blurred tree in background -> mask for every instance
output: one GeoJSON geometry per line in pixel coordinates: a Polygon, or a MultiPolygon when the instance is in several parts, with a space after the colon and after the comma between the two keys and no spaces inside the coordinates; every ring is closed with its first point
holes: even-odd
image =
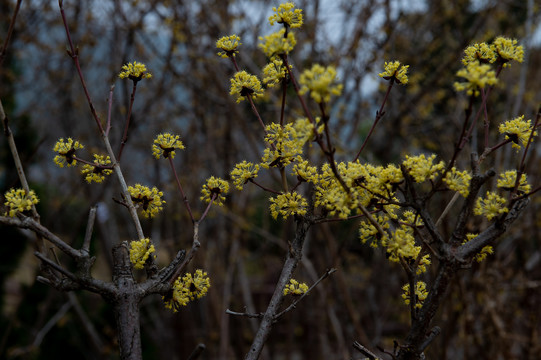
{"type": "MultiPolygon", "coordinates": [[[[404,153],[437,152],[444,160],[451,157],[468,98],[452,89],[465,47],[472,42],[490,41],[499,35],[518,39],[525,49],[525,61],[506,70],[496,95],[489,99],[490,116],[498,123],[522,114],[533,119],[541,102],[541,69],[540,8],[534,1],[403,1],[397,0],[331,1],[297,1],[305,14],[305,24],[291,61],[299,72],[315,62],[336,66],[345,90],[332,109],[338,161],[357,151],[368,133],[383,92],[376,79],[384,60],[397,59],[410,66],[410,84],[393,93],[381,124],[362,156],[381,165],[400,159],[404,153]]],[[[120,66],[134,59],[145,63],[155,76],[138,90],[122,172],[133,182],[152,183],[167,193],[175,193],[175,182],[168,169],[150,158],[150,138],[164,131],[181,134],[187,150],[175,158],[186,194],[195,200],[205,179],[214,174],[226,178],[236,162],[257,160],[263,147],[256,135],[261,130],[247,103],[236,104],[228,93],[232,67],[216,55],[215,40],[234,32],[243,39],[239,61],[250,73],[259,74],[266,58],[257,46],[259,36],[267,35],[268,10],[279,3],[267,1],[81,0],[67,3],[66,10],[90,91],[99,112],[106,112],[110,85],[116,84],[111,141],[120,143],[131,90],[129,82],[116,81],[120,66]]],[[[86,101],[66,49],[65,33],[56,2],[38,0],[22,2],[10,48],[0,68],[0,94],[33,188],[39,192],[42,223],[72,241],[74,246],[83,241],[89,206],[99,204],[93,253],[100,253],[93,276],[109,280],[112,266],[111,249],[118,239],[134,238],[128,218],[111,199],[120,197],[120,187],[112,180],[104,186],[88,186],[81,177],[53,166],[51,149],[59,137],[77,136],[89,148],[100,146],[86,101]]],[[[144,357],[186,359],[199,342],[205,344],[204,359],[240,359],[246,354],[259,321],[227,316],[227,308],[257,312],[264,311],[282,264],[283,254],[292,235],[290,227],[269,217],[267,200],[255,189],[230,194],[225,207],[213,211],[200,231],[206,247],[189,267],[205,269],[214,281],[207,297],[172,315],[158,296],[143,300],[141,318],[144,357]]],[[[399,294],[406,277],[386,260],[385,251],[362,246],[358,238],[358,220],[341,223],[323,223],[309,233],[303,259],[296,277],[313,283],[326,268],[338,268],[330,281],[323,283],[272,331],[262,359],[358,359],[352,341],[392,350],[394,340],[401,340],[410,323],[399,294]]],[[[448,300],[437,315],[442,332],[426,355],[436,359],[534,359],[541,350],[539,305],[541,301],[541,204],[539,196],[532,201],[517,226],[497,243],[495,254],[454,280],[448,300]]],[[[27,359],[68,358],[117,358],[113,315],[110,306],[88,293],[64,294],[34,281],[39,268],[32,254],[32,235],[2,226],[0,343],[0,358],[27,359]],[[83,326],[91,319],[94,330],[83,326]]],[[[181,202],[171,195],[162,215],[143,222],[144,231],[159,242],[159,262],[168,262],[178,249],[191,245],[190,220],[181,202]]],[[[0,141],[0,193],[4,193],[17,182],[5,140],[0,141]]],[[[280,100],[276,92],[268,92],[258,106],[269,122],[278,119],[280,100]]],[[[0,5],[0,41],[5,37],[16,1],[3,1],[0,5]]],[[[514,166],[508,148],[492,162],[497,172],[514,166]]],[[[530,157],[529,175],[539,180],[540,144],[530,157]]],[[[474,133],[472,148],[483,151],[474,133]]],[[[471,228],[480,227],[472,220],[471,228]]]]}

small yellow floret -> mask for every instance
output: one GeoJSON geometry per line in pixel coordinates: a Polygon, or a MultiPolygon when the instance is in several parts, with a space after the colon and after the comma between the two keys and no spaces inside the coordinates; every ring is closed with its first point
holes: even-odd
{"type": "MultiPolygon", "coordinates": [[[[524,120],[524,114],[511,120],[506,121],[499,126],[499,132],[505,135],[505,140],[511,140],[513,144],[512,147],[516,149],[517,151],[521,149],[521,145],[526,146],[528,142],[530,136],[533,130],[533,127],[531,123],[531,119],[527,120],[524,120]]],[[[537,136],[537,131],[534,131],[533,136],[537,136]]]]}
{"type": "Polygon", "coordinates": [[[203,201],[210,202],[214,195],[215,195],[214,201],[217,205],[222,206],[225,200],[225,196],[229,191],[229,183],[222,179],[211,176],[206,182],[203,186],[201,191],[201,195],[200,199],[203,201]]]}
{"type": "Polygon", "coordinates": [[[238,47],[242,44],[240,41],[240,37],[236,35],[231,35],[229,36],[225,36],[220,38],[216,43],[216,48],[223,50],[219,52],[217,54],[223,58],[226,58],[234,56],[238,53],[238,47]]]}
{"type": "Polygon", "coordinates": [[[462,58],[462,62],[466,67],[469,63],[473,62],[488,63],[492,63],[496,60],[497,56],[492,47],[484,42],[480,43],[476,43],[467,47],[464,51],[465,55],[463,59],[462,58]]]}
{"type": "Polygon", "coordinates": [[[163,133],[158,135],[154,141],[152,148],[154,157],[158,159],[162,156],[165,158],[174,158],[176,149],[182,150],[185,148],[181,140],[179,135],[173,135],[169,133],[163,133]]]}
{"type": "Polygon", "coordinates": [[[62,168],[66,165],[69,167],[75,166],[78,162],[74,159],[76,150],[83,149],[84,147],[79,141],[75,141],[71,138],[63,139],[65,138],[61,138],[55,143],[53,151],[59,154],[54,157],[54,161],[56,165],[62,168]]]}
{"type": "Polygon", "coordinates": [[[292,215],[305,215],[307,212],[308,203],[307,203],[306,199],[296,192],[292,192],[279,195],[275,197],[270,198],[271,205],[270,207],[271,214],[275,220],[280,215],[285,219],[292,215]]]}
{"type": "Polygon", "coordinates": [[[238,190],[242,190],[244,185],[250,180],[254,179],[258,176],[258,172],[260,168],[260,166],[244,160],[240,163],[236,164],[234,169],[230,173],[233,183],[238,190]]]}
{"type": "Polygon", "coordinates": [[[244,71],[237,72],[234,77],[230,79],[231,84],[230,91],[230,95],[236,95],[237,97],[236,103],[239,103],[247,97],[251,96],[253,100],[263,96],[264,91],[258,78],[254,75],[252,75],[243,70],[244,71]]]}
{"type": "MultiPolygon", "coordinates": [[[[288,72],[281,59],[277,58],[273,58],[270,63],[266,65],[263,69],[263,73],[264,75],[263,79],[263,83],[269,87],[273,87],[279,84],[282,80],[286,78],[288,72]]],[[[293,67],[289,64],[290,69],[293,67]]]]}
{"type": "Polygon", "coordinates": [[[150,218],[154,217],[159,211],[163,210],[163,204],[165,204],[165,200],[162,200],[163,192],[159,191],[155,186],[151,189],[148,187],[137,183],[134,187],[130,186],[128,188],[131,198],[135,205],[142,209],[142,212],[145,217],[150,218]]]}
{"type": "Polygon", "coordinates": [[[410,65],[403,65],[398,61],[394,61],[390,62],[385,62],[384,67],[384,72],[377,74],[386,80],[394,79],[397,83],[406,85],[408,83],[408,79],[407,72],[410,65]]]}
{"type": "Polygon", "coordinates": [[[85,179],[89,184],[93,181],[97,183],[102,183],[106,176],[112,174],[113,170],[109,168],[105,168],[102,166],[110,166],[111,162],[110,157],[102,155],[94,154],[94,165],[84,164],[83,168],[81,171],[82,174],[85,175],[85,179]]]}
{"type": "Polygon", "coordinates": [[[155,252],[154,245],[150,243],[150,238],[145,238],[137,241],[132,241],[130,244],[130,260],[133,265],[135,269],[143,269],[146,262],[150,255],[155,252]]]}
{"type": "Polygon", "coordinates": [[[5,200],[4,205],[9,209],[6,211],[5,216],[14,217],[18,213],[22,213],[31,210],[33,206],[39,202],[39,200],[33,190],[30,190],[28,195],[24,189],[13,189],[13,188],[4,194],[5,200]]]}
{"type": "Polygon", "coordinates": [[[434,159],[437,157],[434,153],[430,157],[426,158],[424,154],[417,156],[412,156],[406,155],[406,160],[404,160],[403,164],[406,168],[409,174],[413,177],[415,181],[419,183],[428,180],[434,180],[440,171],[444,169],[445,165],[443,161],[441,161],[437,164],[433,164],[434,159]]]}
{"type": "Polygon", "coordinates": [[[509,39],[501,36],[494,39],[492,47],[494,51],[498,56],[498,60],[502,62],[506,66],[511,66],[507,62],[514,60],[520,63],[523,63],[524,51],[523,45],[517,46],[517,39],[509,39]]]}
{"type": "Polygon", "coordinates": [[[489,220],[501,214],[506,213],[509,211],[507,207],[505,207],[506,199],[493,192],[487,192],[485,198],[479,197],[476,202],[474,209],[474,215],[483,215],[489,220]]]}
{"type": "Polygon", "coordinates": [[[336,77],[337,73],[335,68],[332,66],[324,67],[316,63],[312,68],[303,72],[300,77],[299,82],[302,85],[300,91],[300,95],[310,92],[310,96],[318,103],[330,101],[331,95],[335,95],[337,96],[341,94],[343,88],[343,84],[338,83],[336,77]]]}
{"type": "Polygon", "coordinates": [[[278,8],[274,7],[272,10],[276,13],[269,17],[270,26],[276,23],[282,24],[286,27],[297,28],[301,27],[303,23],[302,9],[295,9],[295,4],[292,2],[288,2],[286,3],[282,3],[278,8]]]}
{"type": "MultiPolygon", "coordinates": [[[[415,307],[417,308],[421,308],[428,295],[428,291],[426,289],[426,283],[422,281],[418,281],[415,285],[415,294],[416,298],[415,307]]],[[[402,295],[405,304],[408,305],[410,304],[410,287],[408,283],[401,288],[404,292],[402,295]]]]}
{"type": "MultiPolygon", "coordinates": [[[[511,170],[500,174],[499,178],[497,181],[497,187],[508,191],[512,191],[515,187],[517,176],[517,170],[511,170]]],[[[529,193],[531,190],[531,186],[527,182],[527,178],[526,174],[522,174],[517,188],[517,193],[522,194],[529,193]]]]}
{"type": "Polygon", "coordinates": [[[478,96],[480,93],[480,89],[484,89],[488,85],[495,85],[498,81],[495,72],[489,64],[482,64],[479,62],[471,62],[466,65],[466,67],[459,70],[456,75],[465,79],[466,79],[466,82],[455,82],[454,86],[457,91],[466,91],[468,95],[473,95],[478,96]]]}
{"type": "Polygon", "coordinates": [[[188,273],[181,277],[178,277],[172,287],[170,296],[166,297],[163,297],[165,307],[176,312],[180,309],[181,306],[186,306],[191,301],[202,298],[207,294],[210,287],[210,280],[206,272],[198,268],[194,274],[188,273]]]}
{"type": "Polygon", "coordinates": [[[295,36],[293,32],[288,32],[286,37],[284,37],[286,30],[282,29],[276,32],[264,37],[259,37],[260,44],[258,45],[269,59],[272,59],[279,55],[288,54],[292,51],[296,44],[295,36]]]}
{"type": "Polygon", "coordinates": [[[289,294],[294,295],[301,295],[307,292],[309,288],[306,283],[300,283],[296,280],[294,279],[290,279],[290,281],[288,285],[287,283],[283,291],[283,295],[285,296],[289,294]]]}
{"type": "Polygon", "coordinates": [[[119,78],[123,79],[128,78],[136,82],[144,78],[152,78],[152,73],[148,72],[145,64],[135,61],[132,63],[128,63],[122,66],[122,70],[119,74],[119,78]]]}
{"type": "Polygon", "coordinates": [[[471,174],[467,171],[458,171],[454,166],[446,175],[443,180],[451,190],[459,192],[463,197],[467,197],[469,193],[470,182],[472,178],[471,174]]]}

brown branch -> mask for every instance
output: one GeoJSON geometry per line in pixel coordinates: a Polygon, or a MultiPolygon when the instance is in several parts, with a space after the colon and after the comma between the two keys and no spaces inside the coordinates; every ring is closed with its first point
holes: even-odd
{"type": "Polygon", "coordinates": [[[296,217],[296,230],[295,237],[291,244],[286,260],[284,264],[273,294],[255,337],[248,353],[244,360],[256,360],[258,359],[267,340],[274,323],[275,317],[283,301],[283,290],[291,278],[292,274],[302,257],[302,251],[307,232],[311,225],[311,221],[306,217],[296,217]]]}
{"type": "Polygon", "coordinates": [[[368,359],[373,360],[374,360],[378,359],[377,355],[376,355],[358,342],[359,341],[355,341],[353,344],[353,347],[364,355],[368,357],[368,359]]]}
{"type": "Polygon", "coordinates": [[[14,27],[16,20],[20,7],[22,0],[17,0],[14,11],[10,20],[10,21],[6,38],[5,37],[4,43],[0,52],[0,66],[2,66],[4,60],[7,53],[7,49],[8,47],[13,34],[14,27]]]}
{"type": "Polygon", "coordinates": [[[251,318],[258,318],[260,319],[264,317],[264,313],[260,313],[254,314],[256,313],[251,313],[243,312],[243,313],[231,311],[230,309],[226,309],[226,314],[238,316],[241,316],[251,318]]]}
{"type": "Polygon", "coordinates": [[[70,246],[57,236],[51,232],[45,227],[32,218],[21,215],[20,214],[21,218],[16,218],[0,216],[0,224],[8,225],[24,229],[29,229],[46,239],[56,246],[67,255],[74,259],[78,259],[82,257],[81,251],[76,250],[70,246]]]}
{"type": "Polygon", "coordinates": [[[93,206],[90,210],[88,219],[87,226],[84,239],[83,244],[81,251],[86,252],[84,253],[89,254],[90,242],[92,237],[94,224],[96,218],[97,206],[93,206]]]}
{"type": "Polygon", "coordinates": [[[275,322],[279,320],[284,314],[296,308],[297,303],[298,303],[306,296],[322,281],[330,275],[337,271],[335,268],[331,268],[324,273],[309,289],[291,304],[285,309],[276,315],[274,320],[275,322]]]}

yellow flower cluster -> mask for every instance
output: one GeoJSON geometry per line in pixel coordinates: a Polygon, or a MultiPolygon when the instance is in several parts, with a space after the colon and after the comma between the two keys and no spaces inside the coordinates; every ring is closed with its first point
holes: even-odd
{"type": "MultiPolygon", "coordinates": [[[[533,129],[531,122],[531,119],[527,120],[524,120],[524,114],[511,120],[506,121],[499,126],[499,132],[505,135],[505,139],[513,141],[513,148],[517,149],[517,151],[521,149],[521,145],[526,146],[531,133],[532,133],[533,129]]],[[[537,136],[537,131],[534,131],[533,136],[537,136]]]]}
{"type": "Polygon", "coordinates": [[[258,176],[258,172],[260,168],[260,166],[244,160],[240,163],[236,164],[234,169],[231,171],[230,175],[234,184],[238,190],[242,190],[244,185],[250,180],[254,179],[258,176]]]}
{"type": "Polygon", "coordinates": [[[487,192],[485,198],[479,197],[476,202],[474,209],[474,215],[483,215],[489,220],[501,214],[505,213],[509,211],[507,207],[505,207],[506,199],[500,196],[494,192],[487,192]]]}
{"type": "Polygon", "coordinates": [[[303,23],[302,9],[295,9],[295,4],[291,2],[283,3],[277,8],[274,6],[272,10],[276,13],[269,17],[269,21],[271,26],[275,24],[275,23],[282,24],[286,27],[297,28],[301,27],[303,23]]]}
{"type": "MultiPolygon", "coordinates": [[[[480,252],[475,255],[474,259],[479,263],[486,259],[488,255],[494,254],[494,250],[492,246],[488,245],[482,248],[480,252]]],[[[464,244],[472,240],[476,237],[477,237],[477,234],[466,234],[467,238],[464,240],[462,244],[464,244]]]]}
{"type": "Polygon", "coordinates": [[[214,201],[217,205],[222,206],[225,200],[225,196],[229,191],[229,183],[222,179],[211,176],[202,187],[201,195],[200,199],[203,201],[210,202],[213,196],[216,195],[214,201]]]}
{"type": "Polygon", "coordinates": [[[279,168],[287,166],[297,159],[303,152],[303,147],[307,139],[298,132],[292,124],[281,125],[276,123],[272,123],[266,126],[266,135],[265,140],[271,147],[265,148],[262,158],[261,166],[265,168],[274,167],[278,167],[279,168]]]}
{"type": "Polygon", "coordinates": [[[56,142],[53,148],[54,153],[55,152],[59,154],[54,157],[54,161],[56,165],[62,168],[67,164],[68,167],[78,164],[74,157],[76,150],[82,149],[85,147],[77,141],[74,141],[71,137],[65,140],[61,138],[56,142]]]}
{"type": "Polygon", "coordinates": [[[294,279],[290,279],[290,281],[288,285],[287,283],[283,291],[283,295],[285,296],[289,294],[294,295],[301,295],[307,292],[309,288],[306,283],[300,283],[296,280],[294,279]]]}
{"type": "Polygon", "coordinates": [[[286,29],[282,29],[269,35],[263,37],[259,37],[260,44],[258,46],[265,54],[270,60],[280,55],[288,54],[292,51],[296,44],[295,36],[293,32],[288,32],[286,36],[286,29]]]}
{"type": "Polygon", "coordinates": [[[504,66],[509,66],[508,62],[512,60],[522,63],[524,55],[524,50],[523,46],[517,46],[517,39],[509,39],[501,36],[496,38],[493,42],[493,48],[495,52],[498,56],[500,61],[504,63],[504,66]]]}
{"type": "Polygon", "coordinates": [[[406,155],[406,160],[403,161],[403,164],[408,172],[414,179],[417,183],[423,182],[427,180],[434,180],[440,172],[444,169],[445,165],[443,161],[441,161],[437,164],[432,163],[437,155],[433,154],[430,157],[426,158],[424,154],[416,156],[412,156],[406,155]]]}
{"type": "Polygon", "coordinates": [[[399,262],[401,257],[404,258],[415,259],[421,250],[421,247],[415,245],[415,241],[413,229],[407,226],[402,226],[391,233],[393,235],[382,240],[382,244],[386,249],[390,261],[395,262],[399,262]]]}
{"type": "Polygon", "coordinates": [[[305,215],[307,211],[308,204],[305,198],[296,192],[292,192],[279,195],[270,198],[271,205],[270,206],[271,214],[275,220],[280,215],[285,219],[292,215],[305,215]]]}
{"type": "MultiPolygon", "coordinates": [[[[500,174],[499,178],[497,181],[497,187],[508,191],[512,191],[515,187],[517,176],[517,170],[511,170],[500,174]]],[[[526,174],[522,174],[519,182],[517,190],[519,194],[523,194],[531,192],[531,186],[527,182],[527,178],[526,174]]]]}
{"type": "Polygon", "coordinates": [[[180,309],[181,306],[186,306],[191,301],[202,298],[207,294],[210,287],[210,280],[206,272],[198,268],[193,275],[191,273],[187,273],[182,277],[177,278],[171,289],[171,295],[163,297],[165,307],[176,312],[180,309]]]}
{"type": "MultiPolygon", "coordinates": [[[[368,220],[364,220],[360,222],[359,231],[359,238],[363,244],[369,243],[370,247],[376,248],[382,244],[382,240],[386,242],[388,239],[388,235],[379,233],[378,229],[370,222],[368,220]]],[[[383,230],[388,230],[390,227],[390,218],[385,214],[376,214],[372,216],[376,221],[381,226],[383,230]]]]}
{"type": "Polygon", "coordinates": [[[122,71],[118,74],[119,78],[123,79],[128,78],[136,82],[144,78],[152,78],[152,73],[148,72],[145,64],[135,61],[132,63],[128,63],[122,66],[122,71]]]}
{"type": "Polygon", "coordinates": [[[236,73],[233,78],[230,79],[231,84],[230,91],[230,95],[237,95],[237,103],[239,103],[243,100],[248,96],[251,96],[254,100],[258,98],[263,96],[264,92],[261,86],[261,84],[257,76],[250,74],[243,70],[236,73]]]}
{"type": "Polygon", "coordinates": [[[338,83],[336,77],[336,69],[332,66],[324,67],[316,63],[312,68],[303,72],[300,77],[299,82],[302,85],[300,91],[300,95],[310,92],[310,96],[318,103],[329,102],[332,94],[337,96],[341,94],[343,88],[343,84],[338,83]]]}
{"type": "Polygon", "coordinates": [[[102,155],[94,154],[94,166],[89,164],[84,164],[83,168],[81,171],[82,174],[85,175],[85,179],[89,184],[93,181],[97,183],[102,183],[106,176],[112,174],[113,170],[101,167],[104,166],[109,166],[111,163],[110,157],[102,155]]]}
{"type": "Polygon", "coordinates": [[[495,72],[490,65],[475,61],[467,64],[465,68],[460,69],[457,73],[457,76],[464,78],[467,82],[455,82],[454,85],[455,90],[460,91],[466,91],[467,95],[472,95],[478,96],[480,93],[480,89],[484,89],[488,85],[495,85],[498,81],[495,72]]]}
{"type": "MultiPolygon", "coordinates": [[[[273,87],[279,84],[282,80],[286,78],[287,74],[287,70],[283,63],[281,59],[277,58],[273,58],[270,63],[269,63],[263,68],[263,72],[264,76],[263,79],[263,83],[267,85],[267,87],[273,87]]],[[[293,67],[289,64],[290,69],[293,67]]]]}
{"type": "Polygon", "coordinates": [[[509,62],[513,60],[521,63],[523,61],[524,53],[523,46],[517,46],[517,40],[498,36],[490,46],[486,42],[476,43],[469,46],[464,51],[465,55],[462,61],[465,66],[467,66],[472,63],[493,63],[497,62],[503,64],[504,67],[510,66],[509,62]]]}
{"type": "Polygon", "coordinates": [[[135,205],[142,209],[142,213],[145,217],[150,218],[154,217],[159,211],[163,210],[163,204],[165,204],[165,200],[162,200],[163,192],[159,191],[155,186],[151,190],[149,187],[138,184],[134,185],[136,186],[129,186],[128,190],[135,205]]]}
{"type": "Polygon", "coordinates": [[[398,61],[394,61],[390,62],[385,62],[384,67],[384,72],[377,74],[386,80],[394,79],[397,83],[406,85],[408,83],[408,79],[407,72],[410,65],[403,65],[398,61]]]}
{"type": "Polygon", "coordinates": [[[242,44],[240,41],[240,37],[234,34],[235,35],[225,36],[220,38],[216,43],[216,47],[222,51],[218,52],[219,57],[226,58],[235,56],[238,52],[238,47],[242,44]]]}
{"type": "Polygon", "coordinates": [[[14,217],[18,213],[22,213],[31,210],[33,205],[37,204],[39,200],[33,190],[30,190],[28,194],[24,189],[13,189],[13,188],[4,194],[5,200],[4,205],[7,207],[8,211],[6,211],[5,216],[14,217]]]}
{"type": "Polygon", "coordinates": [[[133,265],[135,269],[143,269],[146,262],[151,254],[155,252],[155,248],[153,244],[151,244],[149,238],[146,238],[135,241],[131,241],[130,246],[130,261],[133,265]]]}
{"type": "Polygon", "coordinates": [[[174,158],[176,149],[182,150],[185,149],[183,143],[180,139],[180,135],[173,135],[169,133],[162,133],[157,136],[154,141],[152,148],[153,152],[153,156],[158,159],[162,156],[165,158],[174,158]]]}
{"type": "Polygon", "coordinates": [[[298,181],[305,182],[317,183],[318,179],[317,167],[313,166],[310,166],[308,160],[303,160],[293,165],[292,171],[292,175],[296,176],[298,181]]]}
{"type": "MultiPolygon", "coordinates": [[[[318,183],[315,190],[315,206],[324,206],[330,215],[337,215],[342,218],[346,218],[354,212],[358,211],[360,205],[364,206],[373,205],[384,202],[382,199],[394,200],[395,185],[399,184],[403,179],[401,172],[392,164],[386,167],[380,166],[375,166],[368,164],[362,164],[358,162],[338,163],[337,168],[338,172],[351,191],[346,192],[336,178],[329,164],[324,164],[319,175],[318,183]]],[[[390,216],[395,217],[393,205],[383,205],[390,216]]]]}
{"type": "MultiPolygon", "coordinates": [[[[415,293],[416,299],[415,308],[421,308],[428,295],[428,292],[426,288],[426,283],[422,281],[415,282],[415,293]]],[[[411,285],[407,284],[402,287],[402,289],[404,292],[402,295],[405,305],[409,305],[411,300],[410,287],[411,285]]]]}
{"type": "Polygon", "coordinates": [[[430,256],[431,255],[427,254],[423,256],[419,262],[418,267],[416,271],[416,274],[419,275],[425,273],[427,270],[427,265],[428,267],[431,263],[430,256]]]}
{"type": "Polygon", "coordinates": [[[471,174],[467,171],[458,171],[454,166],[445,176],[443,180],[451,190],[459,192],[463,197],[467,197],[469,193],[470,182],[472,178],[471,174]]]}
{"type": "Polygon", "coordinates": [[[480,43],[476,43],[467,47],[464,51],[465,55],[463,59],[462,58],[462,62],[466,67],[470,63],[474,62],[487,63],[491,63],[495,62],[497,57],[495,51],[494,53],[493,47],[484,42],[480,43]]]}

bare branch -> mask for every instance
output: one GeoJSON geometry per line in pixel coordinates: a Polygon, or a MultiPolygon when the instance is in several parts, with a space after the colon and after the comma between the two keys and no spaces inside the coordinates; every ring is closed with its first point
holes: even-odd
{"type": "Polygon", "coordinates": [[[22,219],[9,217],[0,216],[0,224],[4,224],[34,231],[37,235],[41,236],[49,241],[56,246],[63,252],[74,259],[78,259],[82,257],[82,255],[80,251],[74,249],[57,236],[51,232],[45,227],[30,217],[26,217],[22,215],[20,215],[22,219]]]}
{"type": "Polygon", "coordinates": [[[359,341],[355,341],[353,344],[353,347],[371,360],[375,360],[377,359],[377,355],[376,355],[358,342],[359,341]]]}
{"type": "Polygon", "coordinates": [[[298,303],[306,296],[322,281],[330,275],[337,271],[335,268],[331,268],[324,273],[309,289],[296,300],[291,304],[284,310],[276,315],[274,319],[275,322],[279,320],[284,314],[290,311],[296,307],[297,303],[298,303]]]}
{"type": "Polygon", "coordinates": [[[264,314],[265,313],[251,313],[243,312],[243,313],[231,311],[230,309],[226,309],[226,314],[238,316],[242,316],[250,318],[256,318],[260,319],[263,318],[264,314]]]}
{"type": "Polygon", "coordinates": [[[90,210],[85,234],[84,243],[83,241],[82,251],[86,253],[87,254],[89,254],[89,249],[95,221],[97,208],[96,206],[92,206],[90,210]]]}

